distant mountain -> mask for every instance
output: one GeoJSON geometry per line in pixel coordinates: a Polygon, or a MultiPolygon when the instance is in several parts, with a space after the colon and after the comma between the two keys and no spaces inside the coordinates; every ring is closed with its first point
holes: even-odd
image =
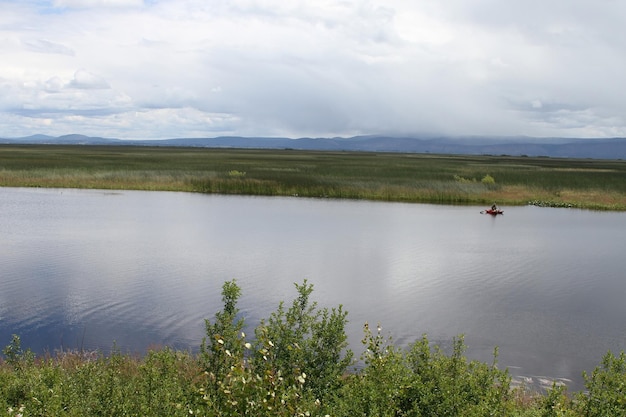
{"type": "Polygon", "coordinates": [[[45,142],[55,140],[56,138],[52,136],[37,134],[38,135],[33,135],[25,137],[20,138],[6,139],[0,138],[0,143],[13,143],[17,142],[32,143],[45,142]]]}
{"type": "Polygon", "coordinates": [[[39,135],[17,138],[0,138],[0,143],[9,144],[60,144],[107,145],[162,146],[224,148],[277,149],[384,152],[451,154],[486,155],[537,156],[575,158],[610,159],[626,159],[626,138],[594,139],[512,137],[481,137],[477,136],[457,137],[400,137],[371,135],[346,138],[287,138],[227,136],[210,138],[182,138],[155,140],[124,140],[112,138],[92,137],[74,134],[57,137],[39,135]]]}
{"type": "Polygon", "coordinates": [[[124,144],[125,142],[119,139],[109,139],[98,137],[93,137],[77,134],[72,134],[56,137],[38,134],[25,137],[15,138],[0,138],[0,143],[7,144],[65,144],[90,145],[124,144]]]}

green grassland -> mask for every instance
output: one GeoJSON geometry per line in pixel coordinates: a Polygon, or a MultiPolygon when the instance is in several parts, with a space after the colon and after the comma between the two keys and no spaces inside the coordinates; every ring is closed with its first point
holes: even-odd
{"type": "Polygon", "coordinates": [[[610,210],[626,210],[626,161],[528,157],[448,155],[280,150],[266,150],[120,146],[0,145],[0,186],[118,189],[179,191],[209,193],[340,198],[447,204],[466,204],[535,205],[610,210]]]}

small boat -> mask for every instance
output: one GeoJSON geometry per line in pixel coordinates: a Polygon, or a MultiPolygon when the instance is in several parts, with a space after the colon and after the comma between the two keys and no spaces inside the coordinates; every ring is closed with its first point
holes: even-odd
{"type": "Polygon", "coordinates": [[[496,215],[503,214],[503,210],[497,209],[489,209],[481,212],[481,213],[485,214],[496,215]]]}

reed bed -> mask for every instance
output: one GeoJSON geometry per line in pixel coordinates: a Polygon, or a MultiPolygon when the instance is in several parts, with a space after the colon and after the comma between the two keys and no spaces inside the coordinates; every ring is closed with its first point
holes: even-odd
{"type": "Polygon", "coordinates": [[[580,159],[385,153],[191,148],[119,146],[4,145],[0,147],[0,186],[119,189],[178,191],[209,193],[361,199],[446,204],[485,204],[518,205],[535,204],[544,206],[571,207],[606,210],[626,210],[626,162],[619,160],[602,160],[580,159]]]}

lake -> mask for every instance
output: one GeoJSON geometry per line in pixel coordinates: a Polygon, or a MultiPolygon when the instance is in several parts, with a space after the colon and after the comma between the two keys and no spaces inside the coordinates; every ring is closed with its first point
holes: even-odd
{"type": "Polygon", "coordinates": [[[317,199],[207,195],[184,193],[87,190],[0,188],[0,346],[8,345],[13,333],[21,335],[23,345],[39,353],[59,349],[99,349],[107,353],[114,345],[126,352],[144,352],[148,347],[167,345],[182,349],[198,350],[204,331],[204,320],[220,310],[222,282],[235,278],[243,291],[239,306],[252,327],[273,311],[281,300],[291,301],[297,295],[293,283],[306,279],[314,285],[313,299],[325,308],[342,304],[348,312],[350,346],[359,357],[363,323],[381,324],[384,334],[393,336],[394,343],[405,346],[427,333],[431,341],[445,344],[463,332],[470,357],[491,363],[494,346],[500,347],[499,365],[509,367],[514,375],[534,384],[560,378],[574,389],[582,389],[582,370],[592,371],[607,351],[626,350],[626,213],[532,207],[504,207],[504,215],[495,217],[478,213],[484,207],[450,206],[317,199]]]}

